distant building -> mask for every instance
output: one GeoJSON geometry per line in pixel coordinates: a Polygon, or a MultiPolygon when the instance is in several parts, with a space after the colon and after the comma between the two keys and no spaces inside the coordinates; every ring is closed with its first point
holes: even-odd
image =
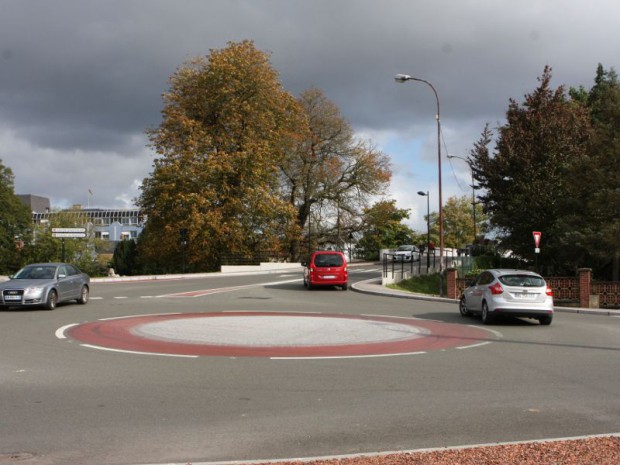
{"type": "MultiPolygon", "coordinates": [[[[80,205],[75,205],[70,209],[60,212],[64,215],[75,216],[75,224],[87,228],[87,232],[97,239],[111,242],[107,250],[113,250],[117,242],[129,239],[136,239],[144,228],[146,217],[140,209],[114,209],[84,208],[80,205]]],[[[20,200],[27,205],[31,205],[34,224],[48,224],[53,217],[59,213],[51,211],[49,199],[30,195],[19,195],[20,200]]]]}
{"type": "Polygon", "coordinates": [[[17,196],[23,204],[29,207],[32,212],[47,212],[51,211],[50,202],[49,198],[44,197],[35,195],[29,195],[18,195],[17,196]]]}

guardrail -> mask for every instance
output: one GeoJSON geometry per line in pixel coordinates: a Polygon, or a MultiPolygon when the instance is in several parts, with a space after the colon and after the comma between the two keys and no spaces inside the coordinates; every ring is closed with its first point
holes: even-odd
{"type": "MultiPolygon", "coordinates": [[[[398,255],[394,252],[389,252],[383,253],[382,261],[384,281],[392,282],[396,282],[414,275],[431,274],[439,272],[440,266],[440,261],[437,249],[428,253],[420,255],[420,259],[405,261],[400,259],[398,255]]],[[[463,274],[470,271],[473,266],[473,257],[462,254],[453,249],[444,250],[444,269],[451,268],[456,268],[463,274]]]]}

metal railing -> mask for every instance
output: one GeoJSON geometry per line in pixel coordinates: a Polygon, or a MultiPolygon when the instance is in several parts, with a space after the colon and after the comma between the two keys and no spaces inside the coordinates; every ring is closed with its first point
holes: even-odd
{"type": "MultiPolygon", "coordinates": [[[[420,259],[405,261],[398,258],[394,252],[390,252],[384,253],[382,258],[383,272],[383,277],[393,276],[397,274],[401,276],[410,275],[408,276],[439,273],[440,258],[436,250],[429,253],[420,254],[420,259]]],[[[460,274],[464,275],[471,271],[475,265],[474,257],[460,252],[454,249],[445,249],[444,256],[445,269],[450,268],[457,268],[460,274]]]]}

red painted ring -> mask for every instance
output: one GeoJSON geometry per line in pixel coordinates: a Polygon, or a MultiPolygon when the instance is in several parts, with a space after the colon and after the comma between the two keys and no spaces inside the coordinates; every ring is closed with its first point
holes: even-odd
{"type": "Polygon", "coordinates": [[[75,326],[67,330],[67,336],[86,344],[122,351],[172,355],[195,356],[258,357],[292,358],[297,357],[344,357],[396,355],[471,346],[491,340],[491,333],[481,328],[471,326],[418,319],[383,316],[361,316],[357,315],[280,312],[215,312],[208,313],[170,314],[126,317],[117,319],[96,321],[75,326]],[[185,319],[195,319],[229,317],[259,317],[274,316],[348,319],[389,323],[411,326],[422,330],[416,335],[399,340],[342,344],[323,343],[315,345],[270,345],[252,346],[251,341],[246,345],[238,344],[234,345],[188,342],[149,337],[139,333],[140,326],[154,323],[185,319]]]}

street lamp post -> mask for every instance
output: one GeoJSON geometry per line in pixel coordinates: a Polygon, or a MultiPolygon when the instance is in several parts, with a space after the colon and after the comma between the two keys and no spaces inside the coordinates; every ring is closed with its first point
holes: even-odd
{"type": "Polygon", "coordinates": [[[418,191],[418,195],[427,197],[427,243],[425,248],[427,253],[427,274],[430,267],[430,202],[430,198],[429,191],[425,192],[421,191],[418,191]]]}
{"type": "Polygon", "coordinates": [[[475,191],[476,187],[475,184],[473,168],[470,160],[459,156],[451,155],[447,155],[448,159],[456,158],[460,159],[466,162],[470,168],[471,173],[472,185],[471,183],[472,191],[472,209],[473,215],[472,213],[473,219],[473,240],[472,244],[475,244],[477,235],[476,218],[476,206],[475,191]]]}
{"type": "Polygon", "coordinates": [[[438,161],[438,180],[439,224],[439,242],[440,252],[439,256],[440,260],[440,295],[443,296],[443,278],[444,264],[443,260],[444,250],[444,233],[443,229],[444,221],[442,205],[442,177],[441,154],[441,136],[440,113],[440,104],[437,92],[433,85],[428,81],[403,74],[397,74],[395,77],[396,82],[403,83],[407,81],[416,81],[426,83],[432,90],[436,99],[437,111],[436,115],[437,127],[437,139],[438,161]]]}

